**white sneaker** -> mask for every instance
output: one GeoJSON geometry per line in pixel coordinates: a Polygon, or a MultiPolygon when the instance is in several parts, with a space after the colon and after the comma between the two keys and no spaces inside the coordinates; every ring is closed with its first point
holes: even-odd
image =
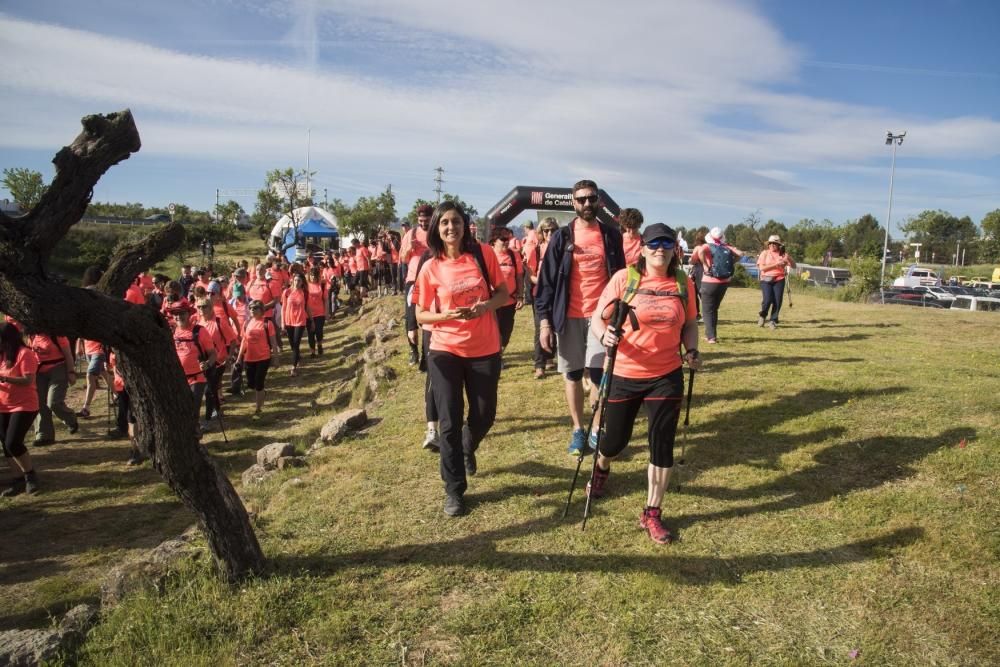
{"type": "Polygon", "coordinates": [[[432,427],[428,427],[422,447],[427,450],[435,452],[439,451],[440,447],[439,437],[439,433],[437,429],[432,427]]]}

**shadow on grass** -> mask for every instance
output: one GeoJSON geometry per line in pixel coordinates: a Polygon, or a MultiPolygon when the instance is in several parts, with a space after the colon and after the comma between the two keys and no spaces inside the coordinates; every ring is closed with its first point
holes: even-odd
{"type": "Polygon", "coordinates": [[[923,536],[923,530],[918,527],[901,528],[872,538],[854,541],[830,548],[783,553],[770,553],[730,558],[676,555],[667,550],[655,555],[544,553],[507,552],[496,548],[500,542],[566,525],[559,509],[549,516],[505,528],[432,544],[411,544],[385,549],[368,550],[333,556],[310,556],[276,555],[270,561],[273,573],[280,575],[314,574],[334,574],[350,567],[389,567],[402,564],[418,564],[436,567],[460,567],[484,568],[517,572],[641,572],[659,575],[680,583],[708,585],[720,582],[737,584],[748,574],[806,567],[821,568],[886,557],[894,550],[913,544],[923,536]]]}

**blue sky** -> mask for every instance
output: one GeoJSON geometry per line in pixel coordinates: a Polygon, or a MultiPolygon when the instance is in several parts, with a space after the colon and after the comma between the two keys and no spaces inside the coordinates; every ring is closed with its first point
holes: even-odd
{"type": "MultiPolygon", "coordinates": [[[[162,206],[174,201],[205,210],[214,205],[216,192],[259,189],[269,168],[305,168],[307,144],[318,193],[352,202],[392,184],[402,214],[416,197],[433,198],[434,166],[444,166],[445,187],[484,212],[516,184],[565,186],[583,177],[594,178],[621,205],[641,208],[647,220],[688,227],[731,224],[756,210],[790,225],[804,217],[842,222],[870,212],[885,220],[890,153],[883,141],[887,130],[908,132],[897,158],[893,224],[931,207],[976,220],[1000,205],[1000,47],[994,33],[1000,24],[1000,3],[947,0],[937,2],[701,1],[696,2],[487,0],[465,3],[442,0],[130,1],[5,0],[0,6],[0,129],[0,167],[30,167],[52,178],[51,157],[77,134],[82,115],[132,108],[144,149],[109,172],[97,186],[94,199],[162,206]]],[[[250,210],[252,198],[236,198],[250,210]]]]}

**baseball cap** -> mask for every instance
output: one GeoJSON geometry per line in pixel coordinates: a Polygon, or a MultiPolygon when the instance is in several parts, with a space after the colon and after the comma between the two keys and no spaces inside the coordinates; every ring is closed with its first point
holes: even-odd
{"type": "Polygon", "coordinates": [[[676,234],[674,230],[668,226],[662,223],[657,223],[646,226],[642,233],[642,243],[646,244],[657,239],[667,239],[672,243],[676,243],[676,234]]]}

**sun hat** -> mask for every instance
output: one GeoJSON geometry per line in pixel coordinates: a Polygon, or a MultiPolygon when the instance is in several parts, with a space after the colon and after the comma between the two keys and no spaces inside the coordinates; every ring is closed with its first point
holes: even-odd
{"type": "Polygon", "coordinates": [[[725,235],[719,227],[713,227],[710,231],[708,236],[717,244],[721,243],[725,243],[725,235]]]}
{"type": "Polygon", "coordinates": [[[233,297],[238,299],[239,298],[243,298],[245,295],[244,286],[238,282],[233,286],[232,293],[233,297]]]}
{"type": "Polygon", "coordinates": [[[781,240],[779,235],[775,234],[771,235],[770,235],[767,241],[768,244],[773,243],[775,243],[781,245],[784,243],[781,240]]]}

